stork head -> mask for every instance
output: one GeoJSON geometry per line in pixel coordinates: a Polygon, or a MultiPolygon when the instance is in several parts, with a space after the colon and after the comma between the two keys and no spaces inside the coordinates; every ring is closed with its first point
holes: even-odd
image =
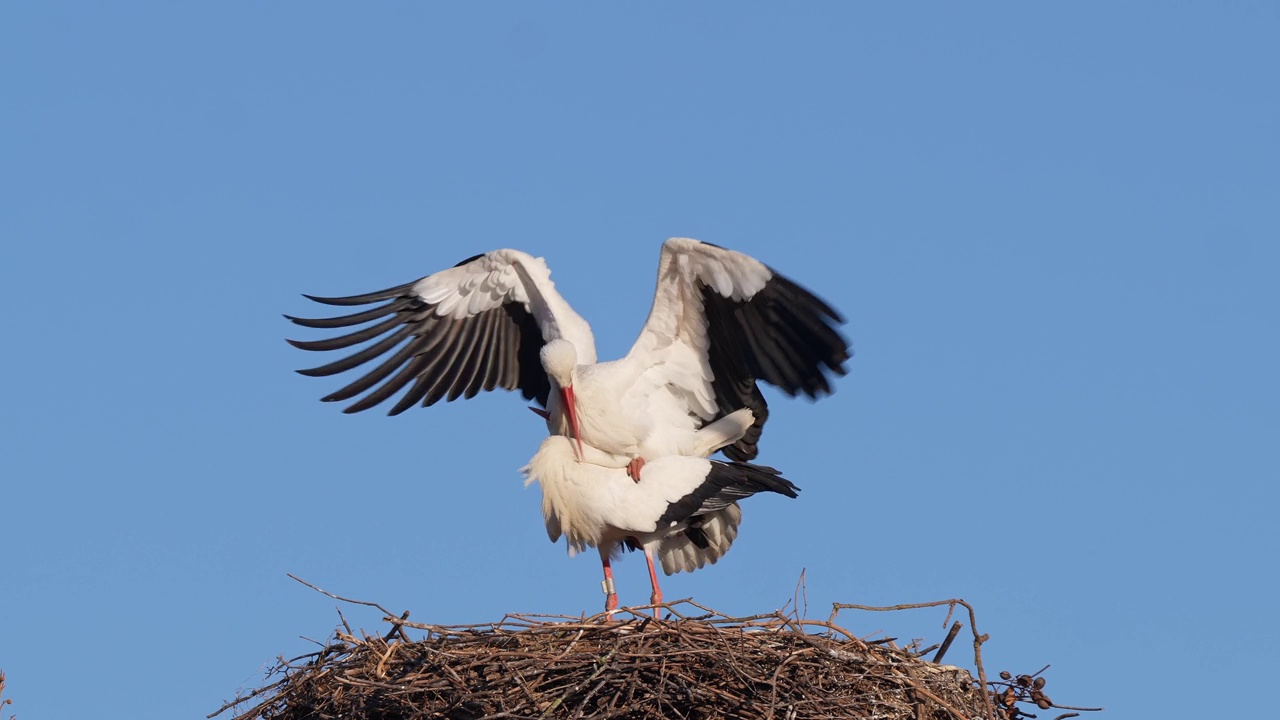
{"type": "Polygon", "coordinates": [[[577,455],[579,460],[583,459],[583,454],[577,415],[576,401],[573,388],[577,361],[577,351],[571,342],[558,338],[547,343],[540,351],[540,359],[546,373],[556,386],[561,396],[561,403],[565,412],[572,437],[576,442],[577,455]]]}
{"type": "Polygon", "coordinates": [[[540,360],[547,375],[561,388],[572,388],[577,362],[577,354],[576,349],[570,341],[563,339],[554,339],[544,345],[540,352],[540,360]]]}

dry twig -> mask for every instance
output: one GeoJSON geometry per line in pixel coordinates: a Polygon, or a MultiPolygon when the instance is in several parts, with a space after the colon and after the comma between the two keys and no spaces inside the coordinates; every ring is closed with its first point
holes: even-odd
{"type": "MultiPolygon", "coordinates": [[[[686,599],[656,606],[667,612],[668,620],[654,621],[644,606],[588,617],[509,614],[498,622],[480,625],[440,625],[412,622],[373,603],[354,601],[381,610],[393,631],[359,638],[340,629],[327,647],[275,667],[284,678],[227,704],[208,717],[239,707],[235,720],[290,720],[296,718],[381,718],[387,720],[487,720],[501,718],[618,718],[629,720],[660,718],[824,719],[875,717],[890,720],[924,718],[931,720],[1009,719],[1015,717],[964,669],[934,664],[909,651],[866,643],[836,623],[840,609],[888,609],[838,604],[826,622],[780,612],[733,618],[686,599]],[[409,641],[406,628],[427,631],[424,639],[409,641]]],[[[901,607],[955,606],[961,600],[901,607]]],[[[985,638],[975,633],[975,651],[985,638]]]]}

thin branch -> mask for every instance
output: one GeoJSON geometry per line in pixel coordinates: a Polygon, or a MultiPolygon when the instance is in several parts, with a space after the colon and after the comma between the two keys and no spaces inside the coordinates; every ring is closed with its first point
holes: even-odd
{"type": "MultiPolygon", "coordinates": [[[[970,626],[974,639],[973,643],[976,669],[978,670],[980,686],[985,689],[989,686],[981,655],[981,647],[990,637],[986,635],[979,634],[976,621],[976,612],[973,607],[962,599],[953,598],[945,600],[922,603],[913,603],[890,606],[870,606],[855,604],[833,603],[832,617],[833,621],[840,609],[854,609],[877,612],[949,606],[948,619],[955,605],[961,605],[967,609],[970,620],[970,626]]],[[[995,710],[989,694],[984,692],[985,704],[988,718],[995,719],[995,710]]]]}
{"type": "Polygon", "coordinates": [[[330,598],[351,604],[373,607],[388,615],[393,616],[396,615],[377,603],[347,598],[339,596],[324,590],[315,585],[300,578],[290,573],[286,573],[288,577],[330,598]]]}
{"type": "Polygon", "coordinates": [[[963,625],[957,620],[951,627],[941,646],[932,660],[935,664],[939,663],[949,648],[963,625]]]}

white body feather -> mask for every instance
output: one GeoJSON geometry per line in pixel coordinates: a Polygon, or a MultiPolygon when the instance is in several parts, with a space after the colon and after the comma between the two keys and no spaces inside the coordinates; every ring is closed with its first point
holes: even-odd
{"type": "Polygon", "coordinates": [[[736,535],[742,513],[735,503],[706,517],[702,525],[709,547],[698,548],[684,533],[686,520],[659,528],[658,522],[670,505],[693,492],[706,479],[712,461],[696,457],[667,456],[650,461],[645,467],[643,482],[634,482],[623,469],[593,464],[591,455],[582,463],[576,459],[573,443],[566,437],[554,435],[547,438],[525,468],[526,486],[537,481],[543,491],[542,508],[549,538],[554,542],[564,535],[571,556],[591,546],[600,549],[602,555],[615,554],[629,537],[659,555],[665,574],[693,570],[715,562],[728,550],[736,535]]]}
{"type": "Polygon", "coordinates": [[[670,238],[662,246],[652,307],[636,342],[624,358],[598,364],[592,329],[557,292],[545,261],[510,248],[485,253],[408,284],[345,297],[306,296],[321,304],[342,307],[381,305],[331,318],[286,317],[300,326],[323,329],[364,327],[322,340],[289,340],[295,347],[315,352],[359,347],[346,357],[299,373],[323,377],[345,372],[378,359],[370,371],[321,399],[334,402],[364,395],[343,411],[351,413],[371,408],[403,391],[389,414],[503,388],[545,405],[550,437],[525,469],[529,481],[542,485],[544,513],[551,538],[567,535],[571,554],[591,545],[602,551],[607,587],[612,585],[608,556],[629,539],[643,545],[648,558],[657,552],[667,574],[715,562],[733,542],[742,513],[733,500],[764,489],[795,497],[794,485],[761,466],[717,467],[704,458],[721,448],[735,460],[752,460],[769,410],[757,382],[813,398],[832,391],[826,375],[843,375],[848,345],[833,326],[844,321],[819,298],[749,256],[686,238],[670,238]],[[660,517],[676,518],[694,512],[696,517],[657,527],[660,517]],[[643,466],[641,483],[630,478],[643,466]],[[572,401],[574,419],[562,403],[572,401]]]}
{"type": "MultiPolygon", "coordinates": [[[[624,358],[598,363],[591,328],[556,291],[544,260],[510,248],[489,253],[477,261],[429,275],[412,288],[425,302],[437,304],[437,314],[463,318],[515,301],[528,304],[546,339],[570,341],[578,355],[574,381],[582,442],[612,454],[646,458],[695,454],[697,429],[718,414],[707,355],[708,339],[697,282],[698,277],[726,297],[746,300],[761,290],[773,275],[767,266],[751,257],[685,238],[669,238],[662,246],[654,302],[638,340],[624,358]]],[[[550,432],[569,434],[558,397],[553,392],[548,402],[550,432]]]]}

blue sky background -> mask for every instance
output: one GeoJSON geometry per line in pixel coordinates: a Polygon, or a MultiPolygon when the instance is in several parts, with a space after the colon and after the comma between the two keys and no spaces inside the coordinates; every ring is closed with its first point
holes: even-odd
{"type": "MultiPolygon", "coordinates": [[[[1276,586],[1280,315],[1280,9],[1268,2],[1051,4],[668,4],[6,3],[0,11],[0,300],[5,308],[0,417],[0,660],[18,718],[200,717],[261,677],[275,656],[304,654],[336,625],[335,603],[287,579],[286,573],[438,623],[492,622],[507,612],[594,613],[602,607],[598,562],[546,542],[536,489],[523,489],[518,472],[546,431],[515,394],[500,393],[389,419],[377,411],[350,418],[317,399],[342,383],[294,375],[316,359],[282,342],[298,332],[279,315],[315,313],[299,293],[351,294],[405,282],[486,250],[513,246],[546,258],[563,293],[593,325],[603,358],[626,352],[648,309],[660,241],[687,235],[750,253],[821,294],[845,313],[856,356],[833,398],[814,404],[774,396],[762,457],[804,488],[800,499],[753,498],[737,545],[717,567],[667,579],[664,590],[731,613],[770,612],[788,601],[805,567],[810,615],[825,617],[831,602],[889,604],[961,597],[977,605],[989,669],[1030,672],[1050,662],[1048,693],[1061,703],[1108,706],[1110,717],[1213,717],[1252,702],[1229,689],[1270,687],[1276,586]]],[[[856,632],[940,639],[943,611],[843,617],[856,632]]],[[[629,556],[616,569],[623,604],[647,601],[643,561],[629,556]]],[[[345,607],[352,623],[375,628],[378,614],[345,607]]]]}

